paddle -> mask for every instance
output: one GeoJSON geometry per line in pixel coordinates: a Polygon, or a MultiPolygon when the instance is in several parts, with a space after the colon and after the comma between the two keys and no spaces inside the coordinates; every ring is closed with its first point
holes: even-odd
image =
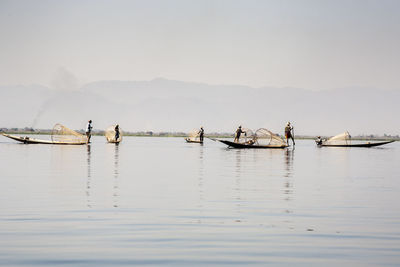
{"type": "Polygon", "coordinates": [[[294,138],[295,138],[294,135],[295,137],[294,132],[294,127],[292,127],[292,134],[293,142],[293,146],[295,145],[294,138]]]}

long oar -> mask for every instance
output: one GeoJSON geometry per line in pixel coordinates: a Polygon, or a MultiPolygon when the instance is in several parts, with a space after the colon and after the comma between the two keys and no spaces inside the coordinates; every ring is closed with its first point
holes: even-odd
{"type": "Polygon", "coordinates": [[[213,141],[218,141],[218,139],[209,137],[205,137],[213,141]]]}
{"type": "Polygon", "coordinates": [[[294,139],[295,139],[294,135],[295,137],[294,132],[294,127],[292,127],[292,135],[293,141],[293,145],[295,145],[294,139]]]}

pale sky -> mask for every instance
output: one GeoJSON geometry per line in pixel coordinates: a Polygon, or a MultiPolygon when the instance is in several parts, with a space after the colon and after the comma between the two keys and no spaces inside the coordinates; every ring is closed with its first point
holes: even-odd
{"type": "Polygon", "coordinates": [[[159,77],[175,80],[201,82],[212,84],[238,84],[256,87],[267,86],[294,87],[317,90],[355,86],[361,86],[400,90],[400,1],[379,0],[373,1],[342,0],[244,1],[191,0],[95,1],[82,0],[72,1],[37,1],[0,0],[0,85],[33,84],[51,85],[60,68],[76,75],[78,86],[89,82],[101,80],[149,80],[159,77]]]}

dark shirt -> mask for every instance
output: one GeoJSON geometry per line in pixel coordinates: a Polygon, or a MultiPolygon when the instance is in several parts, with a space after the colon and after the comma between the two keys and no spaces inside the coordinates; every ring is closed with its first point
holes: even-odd
{"type": "Polygon", "coordinates": [[[93,128],[90,122],[87,124],[86,131],[86,133],[91,133],[92,128],[93,128]]]}
{"type": "Polygon", "coordinates": [[[115,129],[115,139],[117,140],[119,138],[120,134],[119,130],[119,126],[116,126],[115,129]]]}
{"type": "Polygon", "coordinates": [[[245,133],[244,130],[243,132],[241,128],[238,128],[236,132],[236,136],[238,139],[241,135],[241,133],[245,133]]]}

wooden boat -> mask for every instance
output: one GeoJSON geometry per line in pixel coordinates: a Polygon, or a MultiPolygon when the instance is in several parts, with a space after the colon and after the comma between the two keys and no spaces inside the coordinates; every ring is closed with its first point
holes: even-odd
{"type": "Polygon", "coordinates": [[[281,149],[286,148],[289,146],[285,144],[286,145],[260,145],[248,143],[237,143],[225,140],[219,140],[219,139],[217,140],[227,145],[232,148],[237,148],[242,149],[242,148],[261,149],[281,149]]]}
{"type": "Polygon", "coordinates": [[[353,141],[351,135],[347,131],[345,132],[332,137],[327,140],[316,140],[316,144],[320,147],[372,147],[379,146],[394,142],[394,140],[385,141],[377,142],[354,143],[351,141],[353,141]]]}
{"type": "Polygon", "coordinates": [[[116,133],[115,129],[117,125],[110,125],[105,131],[105,136],[108,143],[113,143],[117,144],[121,142],[123,138],[123,132],[120,126],[118,124],[119,132],[119,137],[116,141],[115,137],[116,133]]]}
{"type": "Polygon", "coordinates": [[[203,141],[200,140],[200,133],[202,132],[202,128],[198,129],[193,129],[190,133],[189,131],[188,137],[185,138],[185,141],[188,143],[194,143],[203,144],[203,141]]]}
{"type": "Polygon", "coordinates": [[[116,140],[118,141],[114,140],[109,140],[106,142],[110,143],[119,144],[121,141],[121,139],[116,140]]]}
{"type": "Polygon", "coordinates": [[[25,144],[46,144],[65,145],[82,145],[88,143],[86,142],[81,141],[79,142],[66,142],[58,141],[44,140],[32,138],[25,136],[24,137],[12,135],[4,133],[1,133],[2,135],[6,137],[25,144]]]}
{"type": "Polygon", "coordinates": [[[288,147],[287,143],[279,136],[264,128],[259,129],[254,133],[249,129],[244,128],[245,136],[240,138],[239,137],[239,142],[233,142],[225,140],[217,140],[227,145],[232,148],[242,148],[265,149],[282,149],[288,147]]]}
{"type": "Polygon", "coordinates": [[[197,143],[202,144],[203,142],[204,141],[197,140],[193,140],[189,138],[185,138],[185,141],[188,143],[197,143]]]}
{"type": "Polygon", "coordinates": [[[396,140],[390,140],[390,141],[372,142],[363,143],[347,144],[316,144],[320,147],[372,147],[379,146],[391,143],[395,141],[396,140]]]}

